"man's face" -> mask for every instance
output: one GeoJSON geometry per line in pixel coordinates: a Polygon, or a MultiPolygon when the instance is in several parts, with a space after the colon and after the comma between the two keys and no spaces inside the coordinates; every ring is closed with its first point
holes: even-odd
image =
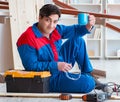
{"type": "Polygon", "coordinates": [[[41,18],[40,16],[39,20],[39,28],[43,34],[49,34],[55,29],[58,22],[59,16],[57,14],[53,14],[48,17],[45,17],[41,18]]]}

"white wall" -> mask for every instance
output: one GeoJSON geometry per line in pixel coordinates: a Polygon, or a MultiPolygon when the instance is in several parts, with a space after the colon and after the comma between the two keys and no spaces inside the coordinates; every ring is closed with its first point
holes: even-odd
{"type": "Polygon", "coordinates": [[[6,23],[2,24],[1,22],[0,25],[0,72],[3,72],[7,70],[8,69],[12,69],[13,68],[13,64],[12,51],[11,36],[11,35],[10,31],[11,33],[10,28],[10,23],[9,19],[6,19],[6,23]]]}

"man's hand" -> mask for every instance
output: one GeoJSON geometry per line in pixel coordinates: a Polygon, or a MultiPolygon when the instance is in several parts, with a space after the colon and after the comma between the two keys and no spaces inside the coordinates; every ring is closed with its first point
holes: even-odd
{"type": "Polygon", "coordinates": [[[68,63],[64,62],[58,62],[58,70],[61,71],[65,72],[69,71],[72,67],[72,65],[68,63]]]}
{"type": "Polygon", "coordinates": [[[89,15],[89,21],[87,25],[86,24],[86,28],[90,31],[93,25],[94,27],[96,20],[96,19],[94,15],[89,15]]]}

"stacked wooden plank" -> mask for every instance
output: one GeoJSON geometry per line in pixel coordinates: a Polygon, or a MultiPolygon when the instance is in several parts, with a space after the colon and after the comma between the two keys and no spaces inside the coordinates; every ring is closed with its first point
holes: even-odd
{"type": "Polygon", "coordinates": [[[0,9],[9,9],[9,3],[5,1],[0,1],[0,9]]]}

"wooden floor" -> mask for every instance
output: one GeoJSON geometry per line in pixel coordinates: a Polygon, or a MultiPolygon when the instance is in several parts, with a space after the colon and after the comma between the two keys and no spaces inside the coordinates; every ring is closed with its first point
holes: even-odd
{"type": "MultiPolygon", "coordinates": [[[[101,81],[105,83],[108,82],[114,82],[118,84],[120,84],[120,78],[119,80],[120,76],[120,60],[91,60],[93,67],[97,69],[101,69],[106,71],[107,72],[107,76],[106,79],[98,79],[101,81]]],[[[58,98],[29,98],[23,97],[25,98],[21,97],[0,97],[0,102],[14,102],[12,101],[17,102],[34,102],[32,101],[37,102],[54,102],[52,101],[57,102],[84,102],[80,99],[82,98],[72,98],[71,100],[67,101],[63,101],[58,98]]],[[[6,91],[6,85],[4,84],[0,84],[0,94],[1,92],[5,93],[6,91]]],[[[120,100],[107,100],[104,102],[120,102],[120,100]]]]}

